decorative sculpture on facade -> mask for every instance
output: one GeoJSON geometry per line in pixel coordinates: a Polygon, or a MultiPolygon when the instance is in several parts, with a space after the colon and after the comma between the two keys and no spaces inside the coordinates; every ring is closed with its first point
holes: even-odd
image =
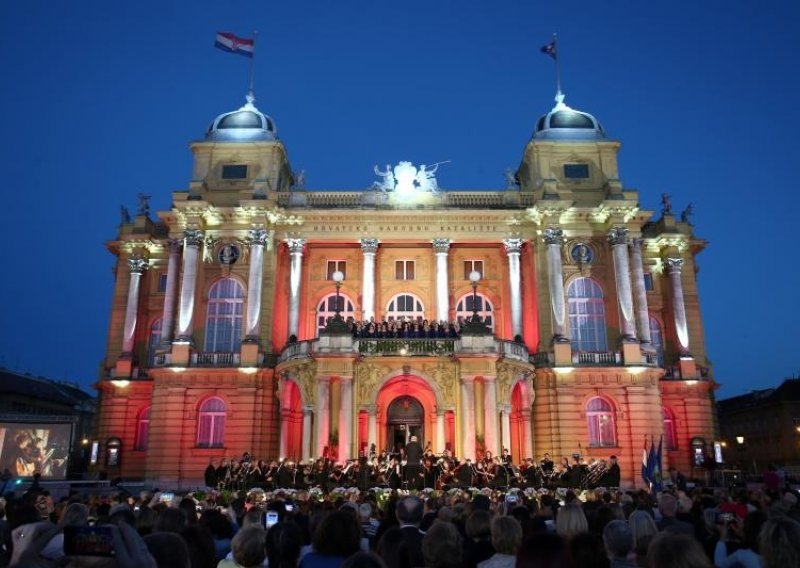
{"type": "Polygon", "coordinates": [[[672,215],[673,214],[671,202],[671,194],[663,193],[661,194],[662,208],[662,216],[672,215]]]}
{"type": "Polygon", "coordinates": [[[680,218],[681,222],[688,223],[686,224],[692,225],[691,218],[692,213],[693,215],[693,204],[689,203],[685,209],[681,212],[680,218]]]}
{"type": "Polygon", "coordinates": [[[152,196],[142,193],[138,193],[137,197],[138,203],[137,216],[149,216],[150,208],[149,202],[152,196]]]}
{"type": "Polygon", "coordinates": [[[518,190],[520,186],[519,182],[516,177],[514,170],[510,168],[506,168],[503,175],[506,183],[505,189],[508,191],[513,191],[518,190]]]}
{"type": "Polygon", "coordinates": [[[403,192],[418,191],[434,193],[438,192],[438,183],[435,174],[441,164],[448,163],[448,160],[435,163],[429,167],[425,164],[421,164],[418,168],[408,161],[400,161],[394,168],[388,163],[385,170],[380,170],[376,164],[373,171],[382,179],[372,183],[371,189],[387,192],[392,191],[403,192]]]}

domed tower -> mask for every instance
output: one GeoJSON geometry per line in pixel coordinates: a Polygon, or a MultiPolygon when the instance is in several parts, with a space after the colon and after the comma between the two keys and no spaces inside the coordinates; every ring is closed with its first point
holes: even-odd
{"type": "Polygon", "coordinates": [[[617,165],[617,156],[620,146],[619,142],[608,139],[600,122],[591,114],[571,108],[564,101],[564,96],[560,91],[556,96],[556,105],[537,120],[531,140],[526,147],[518,174],[523,192],[534,193],[534,199],[555,199],[574,200],[582,203],[602,201],[608,199],[623,198],[617,165]]]}
{"type": "Polygon", "coordinates": [[[274,120],[255,106],[255,98],[251,90],[246,97],[246,103],[239,109],[221,114],[214,119],[206,131],[204,140],[191,143],[191,149],[194,155],[194,164],[188,199],[207,201],[218,206],[232,206],[242,200],[259,199],[274,199],[274,193],[288,189],[291,183],[291,170],[285,148],[278,138],[277,128],[274,120]]]}

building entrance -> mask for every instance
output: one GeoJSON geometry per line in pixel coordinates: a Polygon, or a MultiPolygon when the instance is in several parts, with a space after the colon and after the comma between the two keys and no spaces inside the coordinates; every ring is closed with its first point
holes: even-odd
{"type": "Polygon", "coordinates": [[[387,410],[387,450],[396,451],[407,444],[411,436],[417,436],[419,443],[424,447],[425,443],[424,422],[424,410],[422,404],[414,397],[405,395],[396,398],[391,402],[387,410]]]}

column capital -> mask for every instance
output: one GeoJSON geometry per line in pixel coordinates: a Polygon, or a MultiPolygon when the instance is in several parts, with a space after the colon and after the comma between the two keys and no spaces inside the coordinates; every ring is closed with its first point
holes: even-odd
{"type": "Polygon", "coordinates": [[[312,415],[314,410],[314,406],[312,405],[304,405],[302,408],[303,414],[304,416],[308,416],[312,415]]]}
{"type": "Polygon", "coordinates": [[[543,242],[547,245],[562,245],[564,241],[564,237],[563,230],[557,227],[551,227],[553,226],[547,228],[542,231],[542,236],[543,242]]]}
{"type": "Polygon", "coordinates": [[[304,248],[306,243],[305,239],[299,238],[289,238],[285,241],[288,247],[291,254],[303,254],[304,248]]]}
{"type": "Polygon", "coordinates": [[[447,254],[449,250],[451,242],[449,238],[434,238],[431,241],[436,254],[447,254]]]}
{"type": "Polygon", "coordinates": [[[613,246],[622,245],[626,245],[628,241],[628,229],[624,227],[613,227],[609,232],[608,237],[609,243],[613,246]]]}
{"type": "Polygon", "coordinates": [[[644,239],[640,238],[634,238],[629,240],[630,245],[633,250],[641,251],[644,245],[644,239]]]}
{"type": "Polygon", "coordinates": [[[267,242],[270,236],[270,232],[263,228],[254,228],[249,230],[247,235],[246,242],[249,246],[264,246],[267,242]]]}
{"type": "Polygon", "coordinates": [[[360,242],[362,253],[367,254],[374,254],[377,252],[380,242],[380,240],[376,238],[361,238],[360,242]]]}
{"type": "Polygon", "coordinates": [[[170,238],[166,240],[165,247],[169,252],[171,254],[179,253],[183,243],[181,239],[170,238]]]}
{"type": "Polygon", "coordinates": [[[673,273],[679,273],[681,272],[684,261],[682,258],[666,258],[666,263],[668,272],[673,273]]]}
{"type": "Polygon", "coordinates": [[[351,383],[353,382],[353,378],[354,377],[345,375],[346,376],[340,376],[338,377],[341,383],[351,383]]]}
{"type": "Polygon", "coordinates": [[[203,243],[204,238],[204,234],[202,230],[194,228],[189,228],[184,231],[184,242],[186,246],[200,247],[203,243]]]}
{"type": "Polygon", "coordinates": [[[484,382],[488,383],[492,382],[496,382],[496,376],[486,375],[485,375],[481,378],[483,378],[484,382]]]}
{"type": "Polygon", "coordinates": [[[497,404],[497,411],[501,413],[510,414],[511,410],[511,405],[506,403],[501,403],[497,404]]]}
{"type": "Polygon", "coordinates": [[[436,412],[437,417],[444,417],[447,411],[447,409],[443,407],[437,405],[436,412]]]}
{"type": "Polygon", "coordinates": [[[502,241],[506,252],[508,255],[515,254],[519,254],[523,245],[526,240],[519,238],[507,238],[502,241]]]}
{"type": "Polygon", "coordinates": [[[473,385],[475,381],[474,377],[461,377],[460,380],[460,384],[465,385],[473,385]]]}
{"type": "Polygon", "coordinates": [[[364,407],[366,410],[369,416],[376,416],[377,414],[377,405],[371,404],[373,405],[367,405],[364,407]]]}
{"type": "Polygon", "coordinates": [[[149,263],[148,259],[140,256],[135,256],[127,260],[128,267],[131,274],[141,274],[149,268],[149,263]]]}

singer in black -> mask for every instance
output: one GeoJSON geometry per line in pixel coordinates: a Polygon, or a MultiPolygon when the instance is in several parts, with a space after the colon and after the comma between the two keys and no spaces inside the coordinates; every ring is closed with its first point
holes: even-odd
{"type": "Polygon", "coordinates": [[[418,441],[417,436],[412,435],[409,442],[405,447],[405,455],[407,462],[405,470],[405,479],[408,489],[421,489],[423,486],[423,481],[421,464],[423,453],[422,447],[418,441]]]}

